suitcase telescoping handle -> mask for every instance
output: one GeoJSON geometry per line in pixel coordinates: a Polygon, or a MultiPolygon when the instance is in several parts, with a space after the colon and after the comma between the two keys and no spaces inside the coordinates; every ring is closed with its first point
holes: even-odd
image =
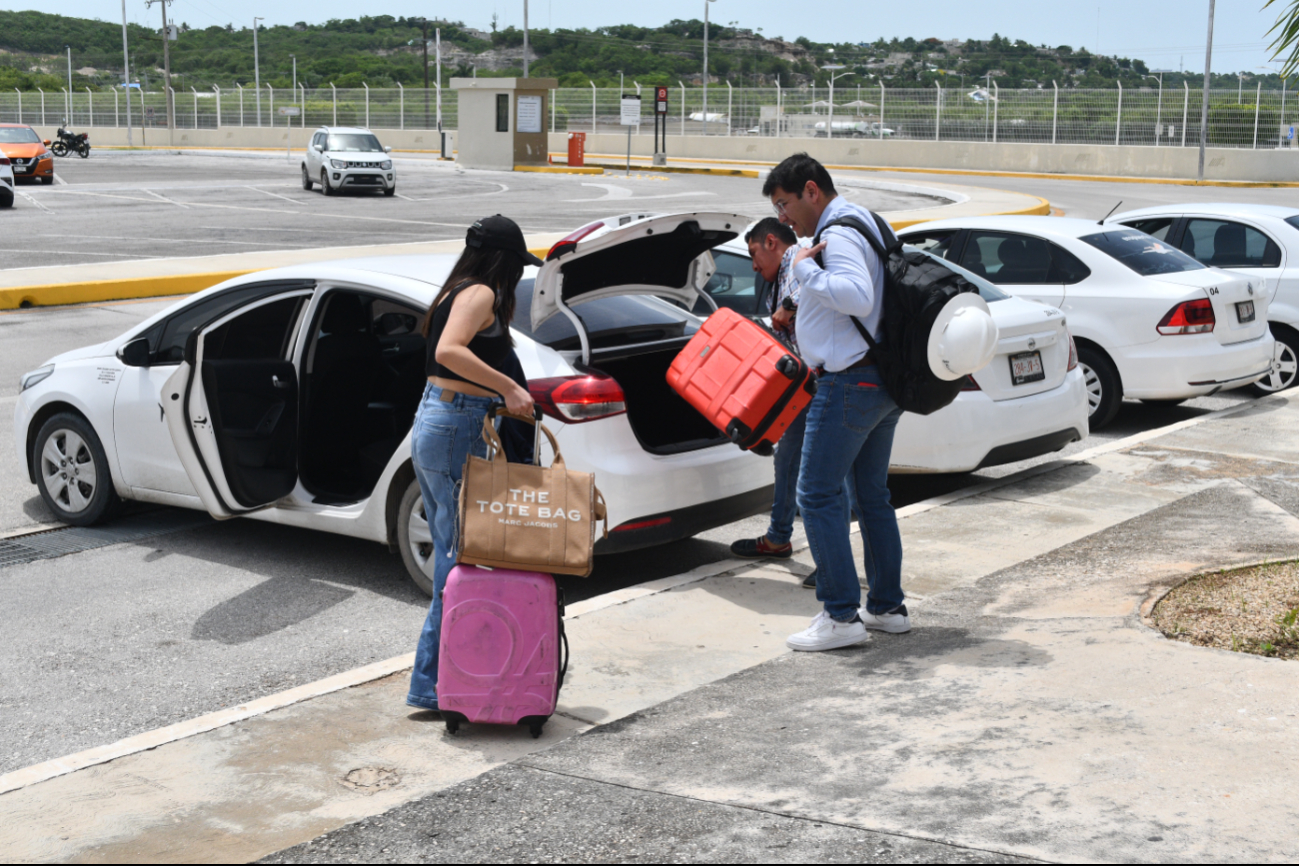
{"type": "MultiPolygon", "coordinates": [[[[534,404],[534,409],[532,422],[534,426],[534,438],[533,461],[534,466],[540,465],[541,425],[543,414],[542,409],[534,404]]],[[[519,420],[527,420],[505,410],[504,404],[500,402],[492,402],[488,408],[488,418],[494,422],[498,414],[505,417],[513,417],[519,420]]]]}

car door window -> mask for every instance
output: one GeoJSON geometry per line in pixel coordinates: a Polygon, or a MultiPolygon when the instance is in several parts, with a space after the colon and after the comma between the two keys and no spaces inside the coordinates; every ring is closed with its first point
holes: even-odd
{"type": "Polygon", "coordinates": [[[281,281],[241,286],[215,294],[185,306],[144,335],[150,342],[150,365],[179,364],[184,358],[184,349],[190,335],[194,330],[227,314],[241,306],[271,295],[295,288],[310,288],[314,283],[295,281],[281,281]]]}
{"type": "Polygon", "coordinates": [[[945,257],[949,254],[952,242],[957,234],[956,230],[911,233],[900,237],[904,243],[941,257],[945,257]]]}
{"type": "Polygon", "coordinates": [[[960,265],[998,285],[1033,284],[1045,284],[1051,282],[1051,246],[1047,241],[1034,237],[1014,234],[980,231],[972,231],[962,253],[960,265]]]}
{"type": "Polygon", "coordinates": [[[753,271],[752,262],[748,257],[722,252],[713,252],[716,270],[704,289],[720,307],[727,307],[748,316],[760,315],[766,312],[758,310],[758,291],[757,274],[753,271]]]}
{"type": "Polygon", "coordinates": [[[1082,281],[1091,275],[1091,271],[1081,260],[1064,248],[1056,244],[1048,242],[1051,259],[1051,268],[1049,272],[1049,282],[1067,285],[1072,285],[1082,281]]]}
{"type": "Polygon", "coordinates": [[[1192,218],[1188,220],[1187,227],[1182,240],[1181,249],[1202,263],[1213,267],[1228,268],[1279,268],[1281,257],[1279,246],[1269,237],[1257,229],[1234,221],[1211,219],[1192,218]]]}
{"type": "Polygon", "coordinates": [[[1176,217],[1155,217],[1130,221],[1122,224],[1146,233],[1160,240],[1166,240],[1169,231],[1175,221],[1176,217]]]}

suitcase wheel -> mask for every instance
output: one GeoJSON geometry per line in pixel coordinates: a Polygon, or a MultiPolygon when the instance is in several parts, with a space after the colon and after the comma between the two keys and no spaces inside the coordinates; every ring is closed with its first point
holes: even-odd
{"type": "Polygon", "coordinates": [[[530,735],[534,739],[539,739],[542,733],[544,723],[534,723],[529,726],[530,735]]]}
{"type": "Polygon", "coordinates": [[[815,396],[818,388],[818,379],[814,376],[809,376],[804,385],[804,390],[810,395],[815,396]]]}
{"type": "Polygon", "coordinates": [[[460,720],[453,718],[446,718],[445,723],[448,734],[453,736],[457,734],[460,726],[460,720]]]}
{"type": "Polygon", "coordinates": [[[776,370],[790,380],[794,380],[799,377],[801,365],[797,359],[790,355],[785,355],[775,364],[776,370]]]}
{"type": "Polygon", "coordinates": [[[752,431],[742,422],[737,418],[731,421],[727,426],[725,431],[729,439],[738,446],[752,431]]]}
{"type": "Polygon", "coordinates": [[[764,440],[750,450],[756,454],[763,457],[770,457],[774,455],[774,448],[773,444],[764,440]]]}

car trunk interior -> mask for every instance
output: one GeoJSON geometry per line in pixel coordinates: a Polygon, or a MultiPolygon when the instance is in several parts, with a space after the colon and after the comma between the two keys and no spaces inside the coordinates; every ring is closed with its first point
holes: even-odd
{"type": "Polygon", "coordinates": [[[341,504],[369,497],[388,462],[410,428],[424,389],[425,341],[419,330],[423,312],[380,297],[351,291],[332,291],[317,316],[313,344],[309,346],[302,385],[304,404],[299,478],[318,503],[341,504]]]}
{"type": "Polygon", "coordinates": [[[724,434],[668,386],[666,378],[668,368],[688,340],[683,339],[664,346],[642,347],[642,351],[622,350],[605,354],[597,351],[593,356],[591,367],[613,377],[622,388],[625,395],[628,419],[634,433],[645,450],[657,454],[674,454],[730,442],[724,434]]]}

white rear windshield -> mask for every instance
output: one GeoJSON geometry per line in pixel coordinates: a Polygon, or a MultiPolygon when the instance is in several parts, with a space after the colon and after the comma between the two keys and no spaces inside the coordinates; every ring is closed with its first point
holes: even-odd
{"type": "Polygon", "coordinates": [[[1203,269],[1205,266],[1190,256],[1140,230],[1124,229],[1085,236],[1080,239],[1107,254],[1142,276],[1151,276],[1203,269]]]}

